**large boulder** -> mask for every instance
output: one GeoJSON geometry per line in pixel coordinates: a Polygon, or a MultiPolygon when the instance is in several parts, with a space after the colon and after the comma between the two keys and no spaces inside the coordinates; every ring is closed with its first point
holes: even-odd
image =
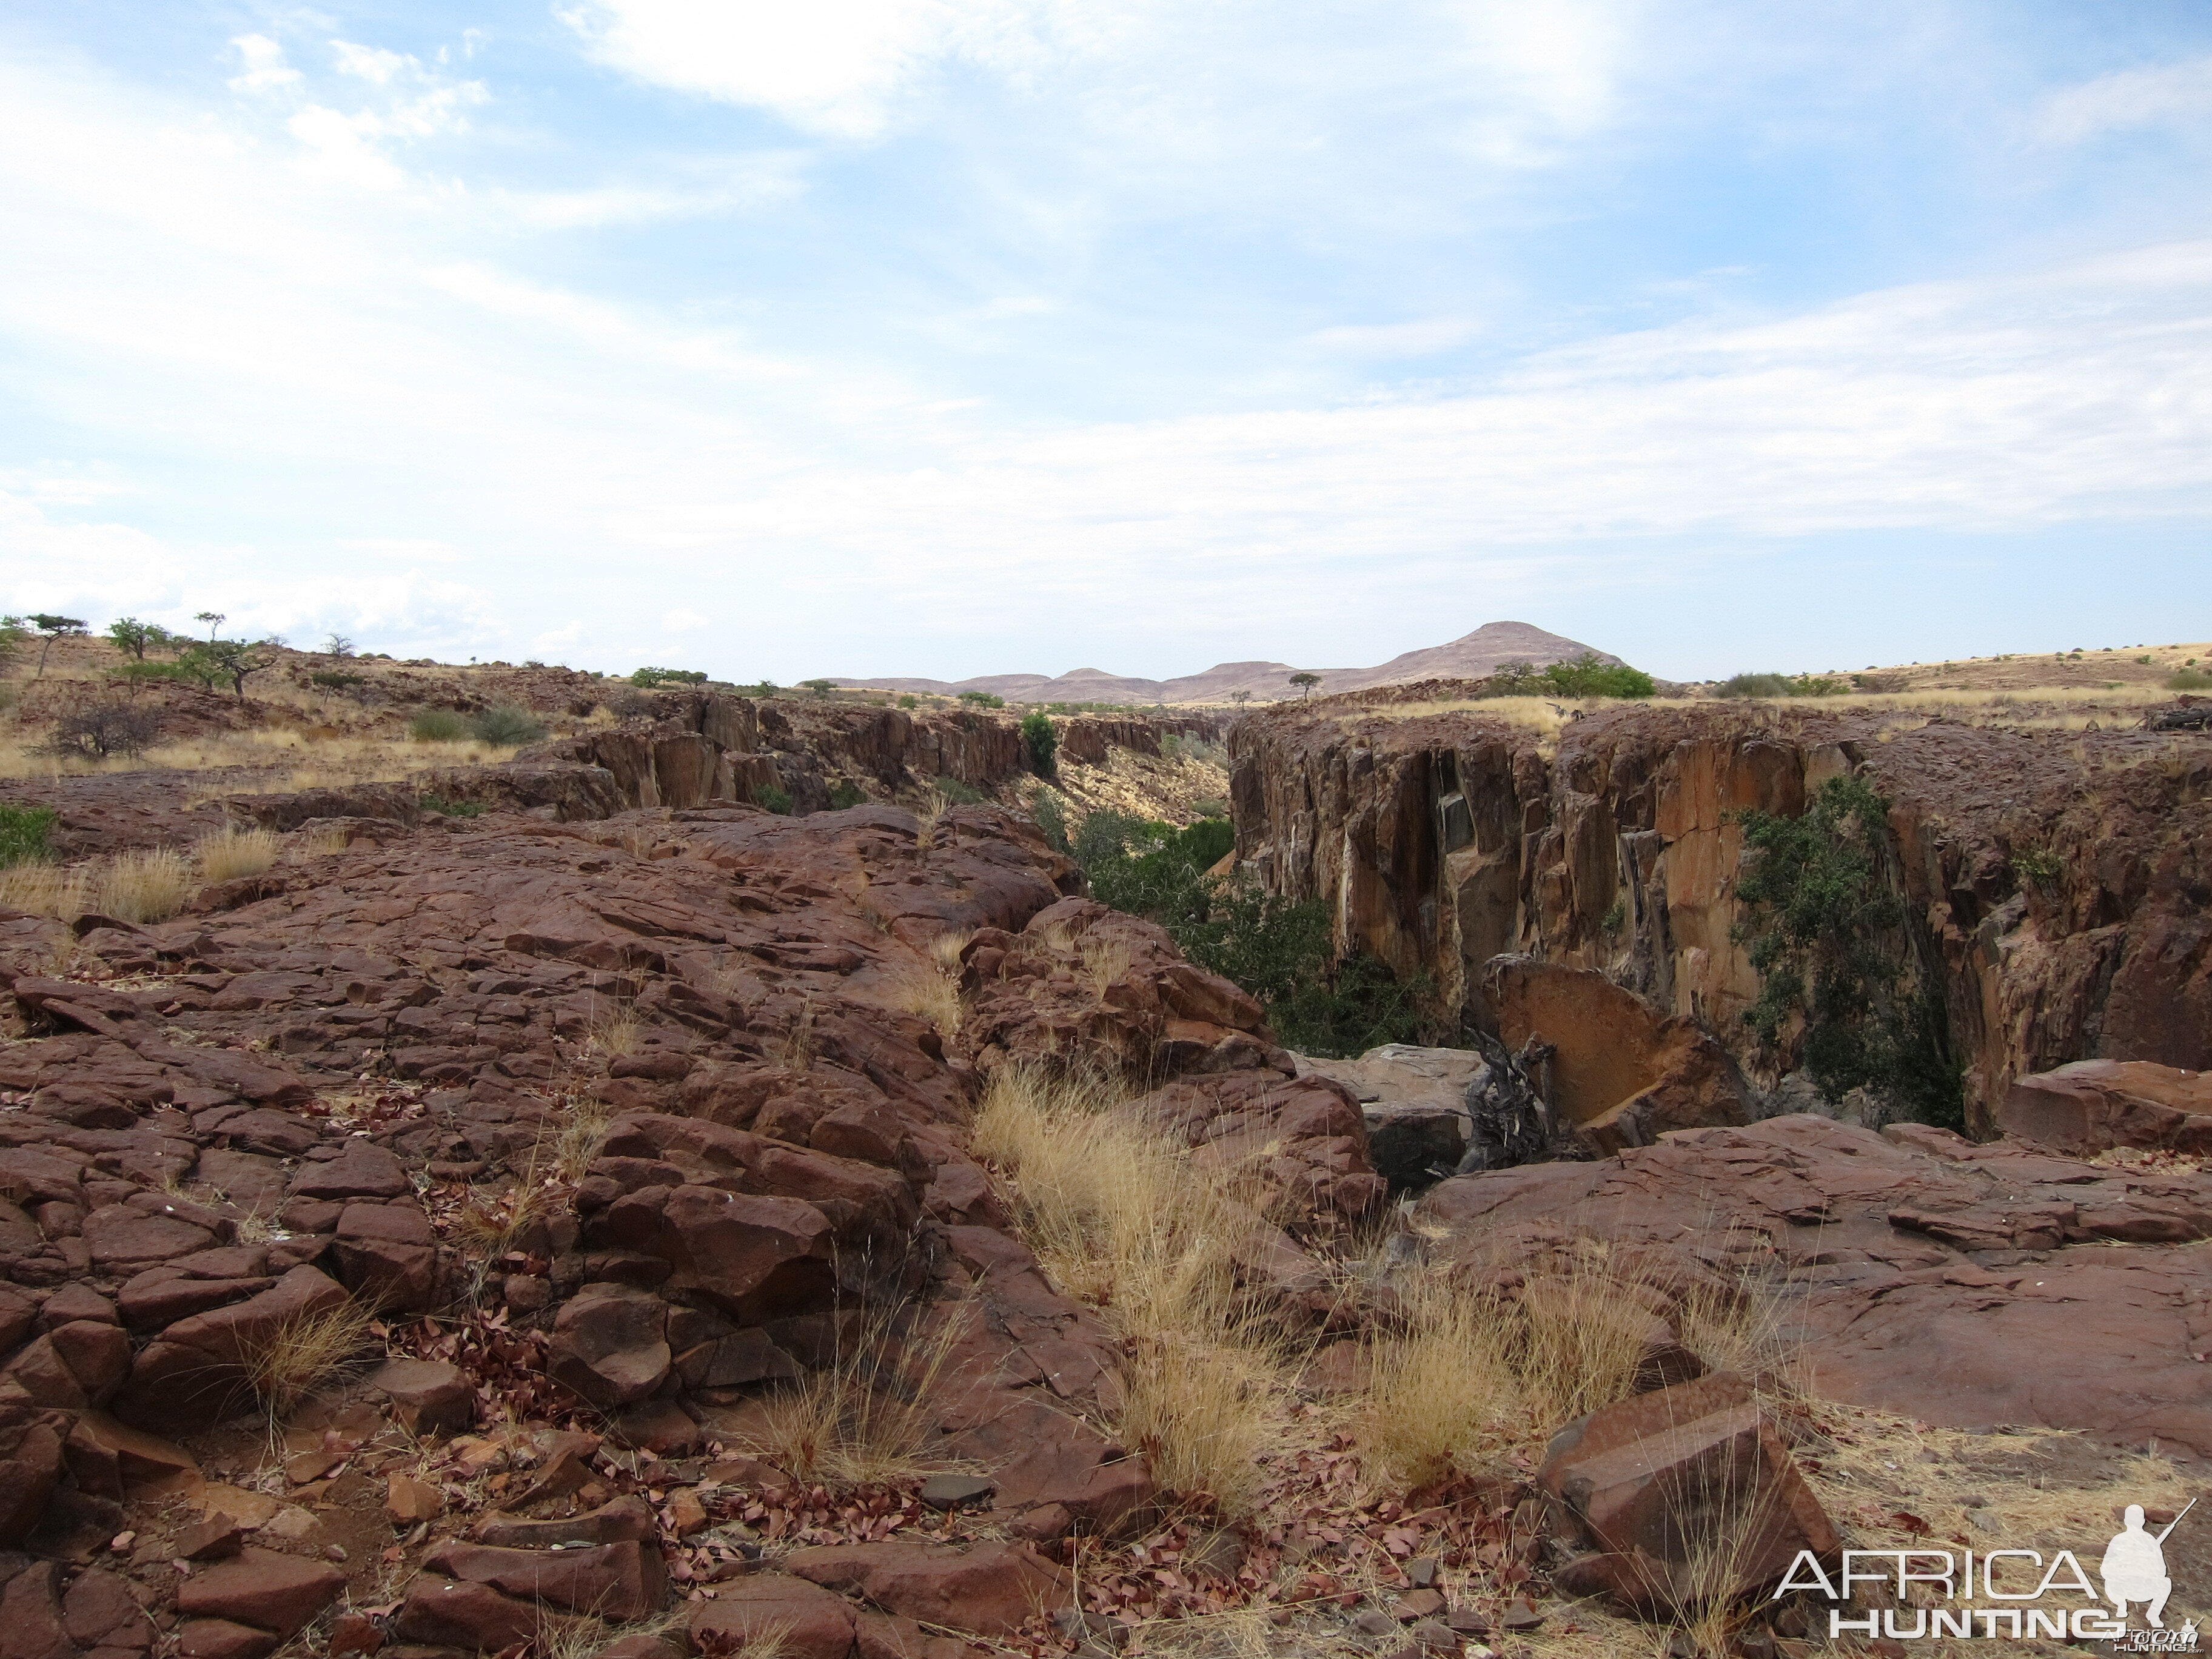
{"type": "Polygon", "coordinates": [[[1997,1113],[1997,1127],[2006,1135],[2052,1147],[2074,1156],[2088,1157],[2117,1146],[2170,1151],[2197,1158],[2212,1152],[2212,1075],[2148,1062],[2091,1059],[2015,1079],[1997,1113]]]}
{"type": "Polygon", "coordinates": [[[548,1376],[602,1411],[617,1409],[649,1398],[669,1376],[672,1356],[665,1334],[668,1306],[654,1295],[617,1285],[590,1285],[562,1306],[555,1322],[546,1366],[548,1376]]]}
{"type": "Polygon", "coordinates": [[[1575,1577],[1639,1609],[1678,1611],[1730,1601],[1779,1580],[1802,1550],[1830,1558],[1841,1548],[1840,1538],[1741,1376],[1724,1371],[1632,1397],[1577,1420],[1554,1437],[1536,1479],[1562,1525],[1573,1528],[1602,1560],[1578,1562],[1575,1577]]]}
{"type": "Polygon", "coordinates": [[[1516,1054],[1540,1044],[1546,1096],[1557,1115],[1594,1152],[1650,1144],[1668,1129],[1747,1123],[1750,1117],[1735,1065],[1716,1041],[1692,1019],[1664,1012],[1597,972],[1513,954],[1492,959],[1485,975],[1501,1039],[1516,1054]]]}

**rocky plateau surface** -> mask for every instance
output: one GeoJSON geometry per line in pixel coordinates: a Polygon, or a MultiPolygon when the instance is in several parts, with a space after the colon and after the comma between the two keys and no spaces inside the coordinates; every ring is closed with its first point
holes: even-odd
{"type": "Polygon", "coordinates": [[[1112,1440],[1120,1349],[1101,1324],[1047,1285],[964,1141],[981,1080],[999,1065],[1090,1063],[1157,1081],[1153,1109],[1200,1143],[1259,1143],[1291,1224],[1269,1267],[1294,1294],[1311,1279],[1293,1231],[1366,1216],[1382,1197],[1350,1097],[1296,1076],[1244,993],[1184,962],[1157,928],[1070,895],[1078,876],[1025,823],[992,808],[954,808],[929,827],[890,806],[786,818],[738,805],[574,822],[495,812],[433,832],[380,836],[204,892],[190,914],[158,927],[0,915],[0,962],[15,1012],[0,1060],[0,1551],[8,1616],[33,1619],[48,1659],[177,1643],[195,1659],[264,1655],[351,1595],[337,1641],[501,1650],[537,1631],[544,1611],[635,1620],[688,1584],[690,1626],[707,1646],[798,1626],[804,1654],[958,1652],[945,1628],[1002,1637],[1073,1605],[1062,1540],[1151,1524],[1160,1501],[1143,1457],[1112,1440]],[[885,1309],[931,1353],[932,1454],[963,1474],[949,1495],[904,1490],[831,1531],[825,1492],[746,1455],[765,1390],[836,1362],[885,1309]],[[373,1312],[392,1360],[288,1462],[289,1539],[263,1497],[207,1479],[226,1426],[255,1408],[283,1344],[350,1306],[373,1312]],[[445,1484],[395,1472],[383,1497],[401,1541],[351,1561],[313,1516],[398,1460],[396,1433],[451,1437],[445,1484]],[[951,981],[966,997],[957,1044],[915,993],[951,981]],[[758,1523],[768,1516],[799,1550],[758,1572],[758,1523]]]}

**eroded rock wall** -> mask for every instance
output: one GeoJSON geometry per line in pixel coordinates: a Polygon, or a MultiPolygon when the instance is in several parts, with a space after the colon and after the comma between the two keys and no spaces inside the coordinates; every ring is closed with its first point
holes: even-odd
{"type": "Polygon", "coordinates": [[[1239,722],[1231,737],[1238,854],[1274,890],[1330,904],[1340,948],[1370,951],[1402,973],[1425,970],[1477,1024],[1497,1029],[1482,969],[1503,952],[1595,970],[1713,1032],[1759,1087],[1771,1087],[1793,1056],[1758,1053],[1741,1018],[1759,987],[1738,930],[1743,809],[1795,815],[1825,780],[1863,769],[1891,803],[1889,879],[1907,901],[1914,946],[1945,1000],[1973,1127],[1984,1131],[2013,1078],[2085,1057],[2151,1060],[2197,1069],[2212,1063],[2211,743],[2195,734],[2006,731],[1936,720],[1912,729],[1870,716],[1730,708],[1621,708],[1572,721],[1554,739],[1470,708],[1401,716],[1334,705],[1277,708],[1239,722]]]}

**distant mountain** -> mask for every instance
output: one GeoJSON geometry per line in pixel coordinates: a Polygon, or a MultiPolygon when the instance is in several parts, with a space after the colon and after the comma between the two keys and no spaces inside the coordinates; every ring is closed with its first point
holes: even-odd
{"type": "MultiPolygon", "coordinates": [[[[1121,676],[1089,667],[1054,677],[1027,673],[987,676],[952,683],[925,678],[829,677],[842,686],[950,696],[969,690],[988,692],[1018,702],[1089,702],[1139,704],[1225,703],[1236,691],[1248,692],[1255,701],[1274,701],[1298,695],[1287,681],[1297,669],[1277,661],[1222,663],[1200,673],[1161,681],[1121,676]]],[[[1433,678],[1481,678],[1516,661],[1537,666],[1589,653],[1609,664],[1620,659],[1526,623],[1493,622],[1444,645],[1407,652],[1377,667],[1311,670],[1321,677],[1317,696],[1433,678]]]]}

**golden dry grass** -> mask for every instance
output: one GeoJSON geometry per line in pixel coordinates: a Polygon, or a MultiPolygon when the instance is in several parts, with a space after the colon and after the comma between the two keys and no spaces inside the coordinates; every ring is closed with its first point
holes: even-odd
{"type": "Polygon", "coordinates": [[[240,829],[234,825],[208,833],[198,841],[195,854],[203,878],[209,882],[219,882],[261,874],[274,866],[284,848],[284,837],[264,829],[240,829]]]}
{"type": "Polygon", "coordinates": [[[975,1151],[1006,1174],[1019,1230],[1055,1285],[1093,1304],[1132,1346],[1122,1381],[1127,1402],[1121,1428],[1165,1486],[1191,1498],[1203,1494],[1230,1518],[1249,1513],[1262,1483],[1256,1457],[1277,1432],[1287,1358],[1283,1333],[1248,1310],[1237,1292],[1237,1260],[1265,1244],[1266,1224],[1233,1194],[1234,1172],[1194,1162],[1186,1149],[1115,1111],[1120,1091],[1104,1079],[1052,1076],[1030,1066],[1006,1066],[994,1075],[974,1131],[975,1151]]]}
{"type": "Polygon", "coordinates": [[[800,1009],[786,1034],[779,1057],[781,1064],[793,1073],[803,1074],[811,1070],[814,1050],[814,1010],[811,994],[802,1002],[800,1009]]]}
{"type": "Polygon", "coordinates": [[[949,799],[941,789],[933,786],[923,789],[915,811],[917,822],[916,843],[919,848],[927,848],[932,845],[936,826],[950,805],[949,799]]]}
{"type": "Polygon", "coordinates": [[[898,1305],[877,1311],[844,1330],[831,1361],[768,1395],[739,1438],[748,1451],[802,1479],[840,1485],[864,1485],[907,1478],[948,1467],[945,1460],[929,1455],[937,1434],[938,1408],[928,1398],[946,1363],[960,1328],[948,1320],[933,1335],[909,1341],[910,1309],[898,1305]]]}
{"type": "Polygon", "coordinates": [[[108,860],[66,866],[51,864],[19,865],[0,872],[0,904],[27,913],[68,921],[87,915],[101,915],[138,925],[166,921],[180,912],[199,886],[190,859],[173,848],[160,848],[122,854],[108,860]]]}
{"type": "Polygon", "coordinates": [[[1079,954],[1084,973],[1094,995],[1103,1002],[1109,988],[1128,976],[1133,964],[1133,952],[1127,939],[1113,937],[1086,937],[1082,942],[1079,954]]]}
{"type": "Polygon", "coordinates": [[[608,1059],[635,1054],[641,1045],[643,1027],[633,1004],[625,1000],[616,1000],[596,1005],[588,1019],[586,1042],[589,1053],[608,1059]]]}
{"type": "Polygon", "coordinates": [[[1489,1288],[1493,1273],[1474,1274],[1477,1290],[1448,1270],[1424,1267],[1393,1280],[1403,1310],[1398,1329],[1376,1341],[1359,1438],[1371,1467],[1410,1487],[1491,1467],[1512,1452],[1534,1453],[1560,1425],[1629,1395],[1655,1324],[1655,1309],[1674,1304],[1670,1323],[1678,1340],[1712,1369],[1735,1370],[1775,1396],[1800,1392],[1803,1352],[1784,1318],[1787,1286],[1766,1283],[1699,1285],[1680,1301],[1599,1240],[1584,1239],[1547,1261],[1523,1264],[1524,1282],[1510,1296],[1489,1288]]]}
{"type": "Polygon", "coordinates": [[[350,1299],[333,1306],[288,1318],[245,1348],[240,1357],[248,1381],[272,1419],[283,1415],[321,1386],[339,1378],[362,1364],[374,1344],[374,1309],[362,1301],[350,1299]]]}
{"type": "Polygon", "coordinates": [[[928,953],[932,960],[946,974],[957,976],[963,969],[963,953],[975,935],[975,929],[949,929],[937,934],[929,942],[928,953]]]}
{"type": "Polygon", "coordinates": [[[963,1011],[958,980],[934,961],[901,963],[892,970],[890,992],[890,1006],[928,1021],[943,1036],[951,1037],[959,1030],[963,1011]]]}

